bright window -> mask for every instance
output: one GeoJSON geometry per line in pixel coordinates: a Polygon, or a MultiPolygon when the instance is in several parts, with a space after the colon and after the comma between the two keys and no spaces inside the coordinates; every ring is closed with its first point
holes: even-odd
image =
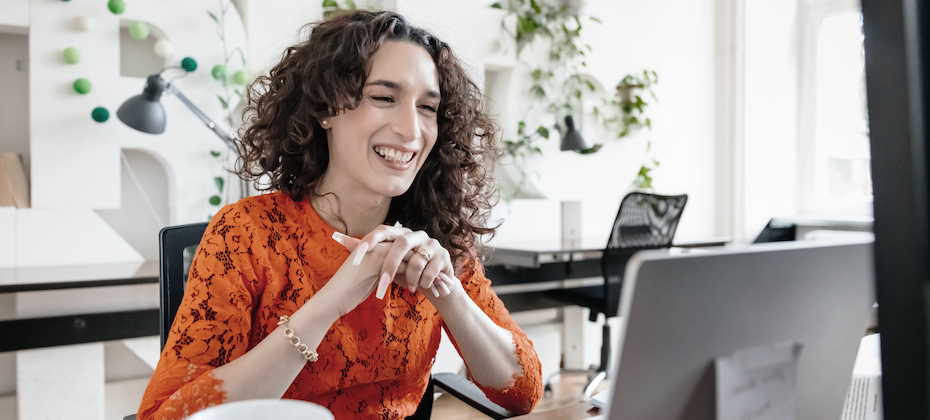
{"type": "Polygon", "coordinates": [[[836,7],[813,8],[809,16],[809,37],[805,45],[807,59],[804,65],[802,98],[808,103],[802,104],[802,143],[799,148],[801,163],[800,190],[802,195],[799,201],[801,213],[849,215],[871,215],[872,196],[870,166],[870,153],[863,66],[864,60],[861,26],[861,14],[857,6],[838,11],[836,7]]]}

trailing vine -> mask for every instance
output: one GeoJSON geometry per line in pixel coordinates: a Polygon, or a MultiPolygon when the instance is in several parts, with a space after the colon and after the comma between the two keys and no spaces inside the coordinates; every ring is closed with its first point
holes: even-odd
{"type": "MultiPolygon", "coordinates": [[[[245,100],[243,87],[250,82],[245,55],[239,47],[230,50],[227,45],[225,29],[226,16],[232,4],[229,0],[218,0],[218,14],[208,10],[207,14],[215,22],[223,53],[223,62],[212,67],[210,76],[222,86],[222,94],[218,94],[217,98],[223,110],[224,117],[228,127],[233,128],[237,126],[231,107],[237,98],[240,104],[245,100]],[[237,66],[238,70],[230,74],[230,64],[237,66]]],[[[211,215],[217,211],[220,206],[230,201],[229,191],[227,187],[228,181],[232,176],[229,171],[222,169],[223,174],[214,176],[214,182],[217,192],[209,197],[208,202],[212,206],[211,215]]],[[[211,150],[210,154],[216,161],[218,167],[222,168],[229,159],[230,149],[225,149],[221,151],[211,150]]]]}

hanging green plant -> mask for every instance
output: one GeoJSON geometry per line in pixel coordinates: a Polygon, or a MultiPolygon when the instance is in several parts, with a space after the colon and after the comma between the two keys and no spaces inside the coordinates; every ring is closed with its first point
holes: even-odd
{"type": "MultiPolygon", "coordinates": [[[[549,130],[556,127],[555,121],[560,121],[565,115],[575,115],[580,108],[584,95],[595,91],[595,86],[581,75],[581,69],[587,66],[585,55],[593,49],[580,41],[584,23],[577,15],[570,12],[563,2],[544,0],[507,0],[494,3],[490,7],[505,10],[517,20],[515,31],[511,31],[501,23],[505,30],[516,42],[518,59],[532,69],[530,73],[532,81],[529,91],[531,103],[526,116],[519,121],[516,139],[504,139],[506,154],[518,160],[543,153],[537,142],[549,139],[549,130]],[[540,38],[547,38],[550,42],[547,61],[537,66],[523,61],[519,56],[525,46],[540,38]],[[534,124],[537,129],[526,129],[534,124]]],[[[601,22],[596,17],[590,17],[590,21],[601,22]]],[[[596,147],[583,152],[595,152],[596,147]]]]}
{"type": "Polygon", "coordinates": [[[333,0],[323,0],[322,2],[323,14],[324,20],[328,20],[343,13],[358,9],[354,1],[355,0],[345,0],[341,1],[333,0]]]}
{"type": "MultiPolygon", "coordinates": [[[[617,85],[613,96],[600,107],[593,107],[593,114],[609,132],[616,133],[617,138],[626,137],[644,128],[652,130],[652,121],[645,113],[650,104],[647,100],[657,101],[657,97],[651,87],[659,81],[656,71],[644,70],[640,75],[625,75],[617,85]],[[644,98],[648,93],[648,98],[644,98]]],[[[659,165],[659,161],[653,158],[647,158],[647,162],[642,165],[633,183],[636,189],[647,191],[653,191],[651,171],[659,165]]],[[[651,140],[647,140],[646,151],[648,155],[651,148],[651,140]]]]}
{"type": "Polygon", "coordinates": [[[658,101],[651,86],[659,81],[656,71],[644,70],[641,75],[627,75],[617,84],[614,95],[606,104],[610,112],[603,112],[600,107],[594,107],[594,114],[608,130],[616,134],[618,138],[625,137],[643,128],[651,129],[651,119],[646,116],[646,110],[649,104],[644,97],[647,93],[652,100],[658,101]]]}

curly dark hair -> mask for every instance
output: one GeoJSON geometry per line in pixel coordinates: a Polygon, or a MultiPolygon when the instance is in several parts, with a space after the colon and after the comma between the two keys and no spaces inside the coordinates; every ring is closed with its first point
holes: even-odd
{"type": "Polygon", "coordinates": [[[474,252],[483,252],[483,239],[493,235],[497,226],[487,226],[493,193],[492,168],[501,154],[496,139],[499,129],[494,120],[485,112],[482,94],[448,46],[425,30],[411,26],[401,15],[391,12],[356,11],[325,21],[307,25],[302,32],[310,31],[306,40],[286,50],[281,61],[265,76],[259,77],[249,88],[239,151],[243,161],[237,173],[245,179],[269,181],[262,189],[282,191],[298,202],[312,195],[318,196],[315,190],[329,163],[328,137],[318,121],[359,106],[371,57],[385,41],[407,41],[423,47],[433,59],[439,78],[441,101],[437,114],[438,134],[436,143],[409,189],[403,194],[392,199],[386,223],[399,222],[412,229],[423,230],[436,239],[449,251],[457,268],[474,252]]]}

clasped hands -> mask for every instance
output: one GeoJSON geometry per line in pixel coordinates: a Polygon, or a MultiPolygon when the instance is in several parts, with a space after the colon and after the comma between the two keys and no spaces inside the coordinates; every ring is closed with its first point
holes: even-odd
{"type": "Polygon", "coordinates": [[[397,223],[393,226],[382,225],[360,239],[354,238],[335,231],[332,238],[347,248],[351,253],[350,257],[352,266],[359,266],[364,262],[377,265],[379,258],[381,263],[376,292],[377,299],[383,299],[388,286],[393,282],[415,293],[418,288],[430,291],[437,299],[450,295],[458,283],[452,280],[455,276],[449,252],[436,239],[429,237],[424,231],[413,231],[397,223]]]}

